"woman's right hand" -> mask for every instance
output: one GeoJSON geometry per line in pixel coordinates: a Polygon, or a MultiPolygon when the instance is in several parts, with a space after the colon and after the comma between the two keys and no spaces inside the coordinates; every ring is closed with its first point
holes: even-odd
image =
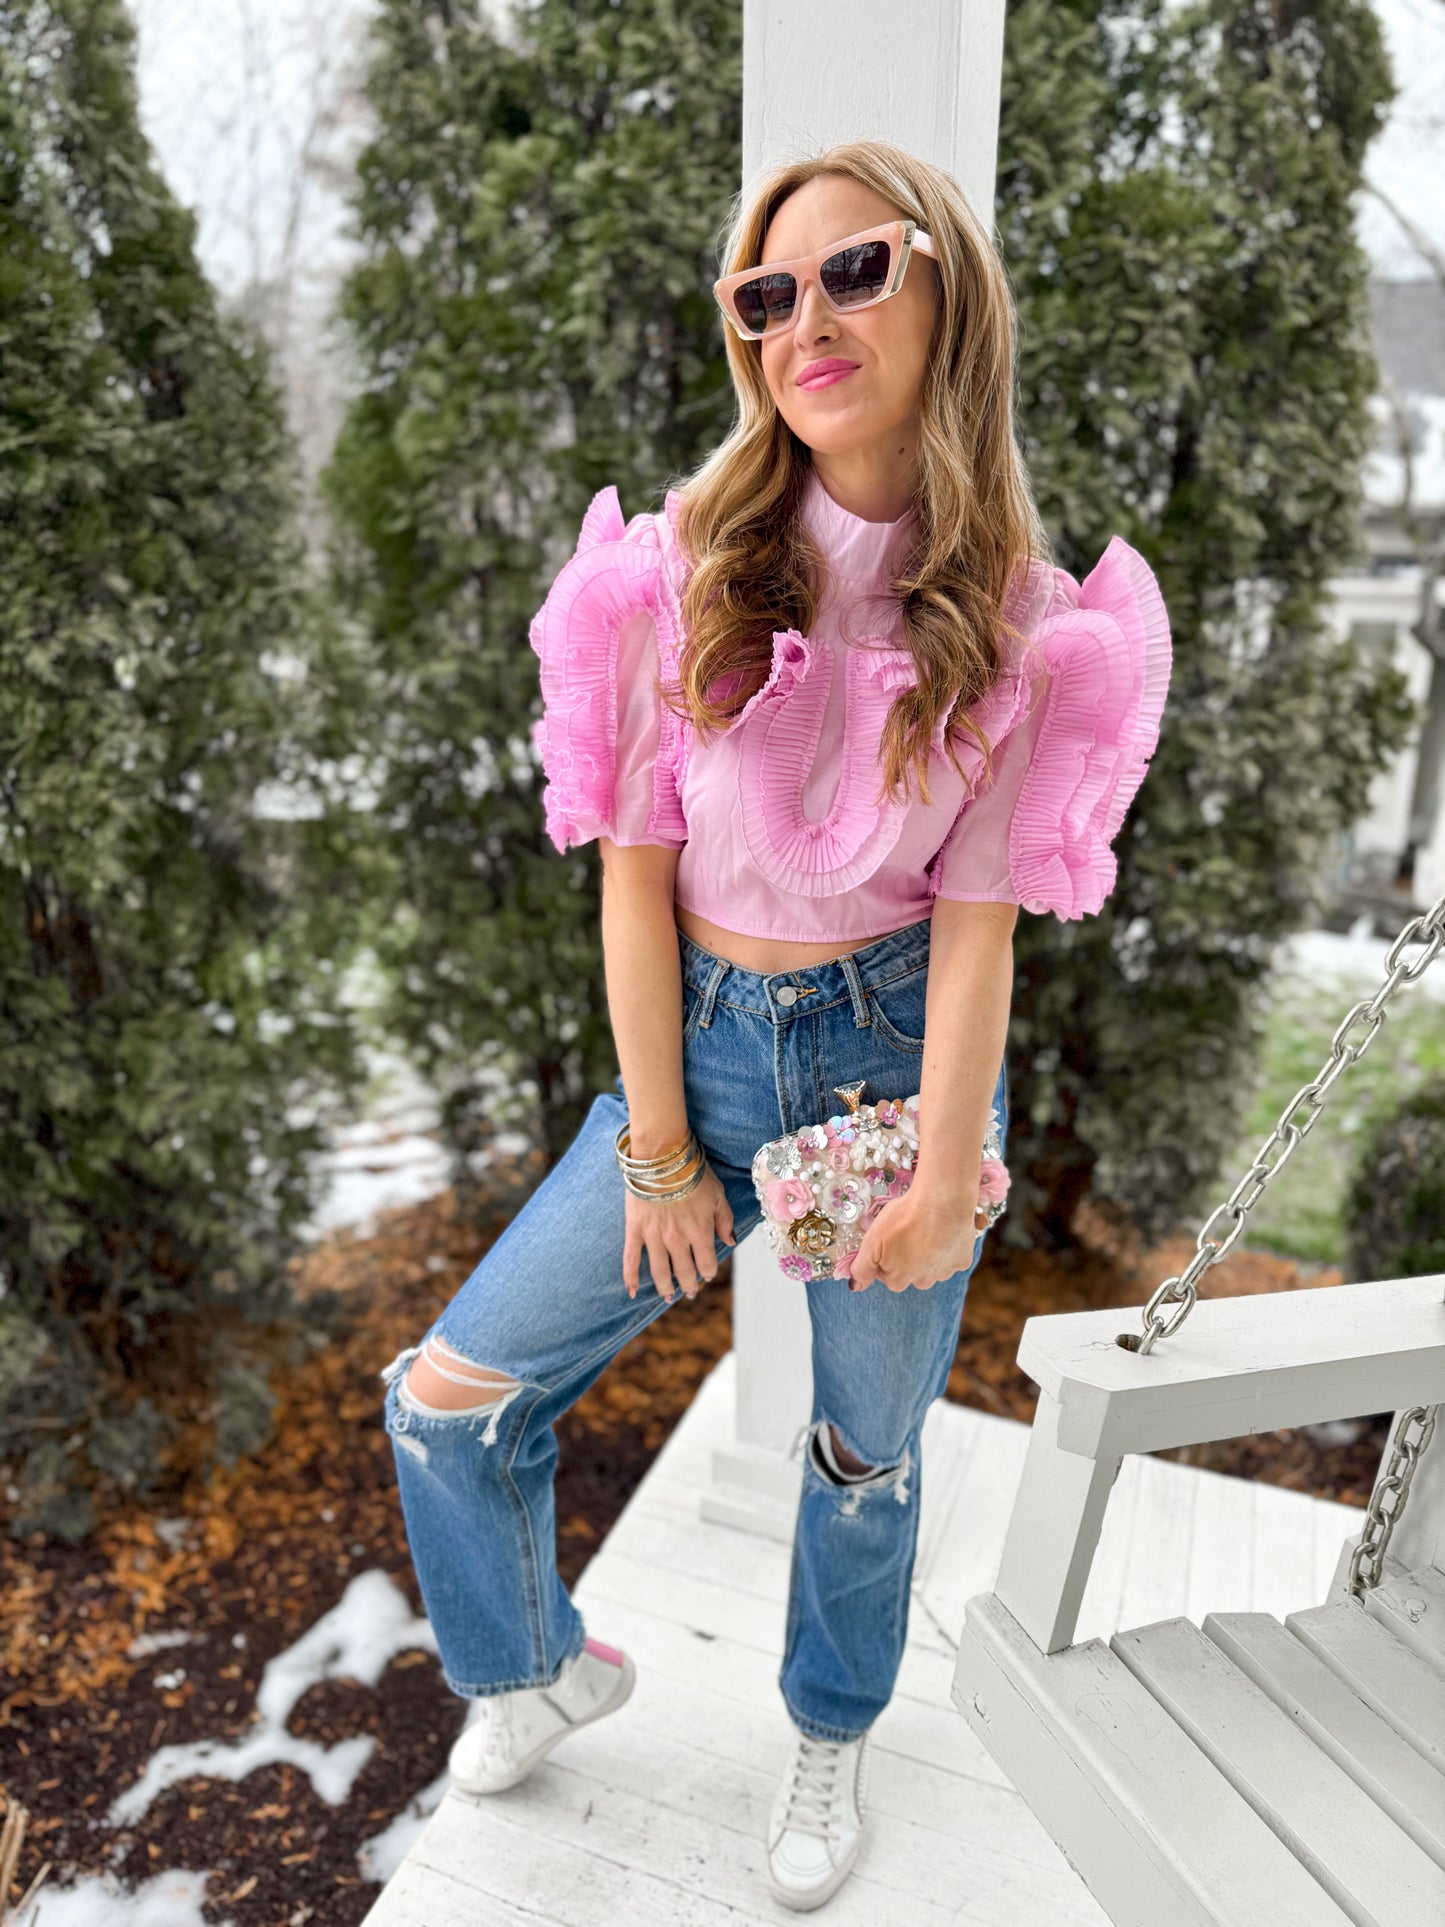
{"type": "Polygon", "coordinates": [[[626,1220],[624,1275],[629,1297],[636,1298],[640,1283],[640,1256],[645,1248],[656,1289],[670,1304],[678,1284],[689,1298],[696,1297],[703,1281],[711,1281],[716,1273],[715,1241],[718,1235],[735,1245],[732,1210],[721,1182],[708,1165],[690,1193],[675,1202],[658,1202],[625,1192],[626,1220]]]}

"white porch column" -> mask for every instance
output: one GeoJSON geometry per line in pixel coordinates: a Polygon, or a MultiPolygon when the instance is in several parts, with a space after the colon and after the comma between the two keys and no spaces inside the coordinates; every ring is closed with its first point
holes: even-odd
{"type": "MultiPolygon", "coordinates": [[[[992,225],[1005,0],[907,0],[887,8],[869,0],[744,0],[743,181],[778,161],[820,151],[837,141],[868,137],[891,140],[952,172],[987,225],[992,225]]],[[[735,1438],[714,1453],[712,1480],[700,1497],[703,1515],[788,1541],[795,1519],[802,1468],[786,1454],[811,1412],[810,1328],[804,1288],[783,1277],[757,1230],[734,1251],[734,1343],[737,1370],[735,1438]]]]}

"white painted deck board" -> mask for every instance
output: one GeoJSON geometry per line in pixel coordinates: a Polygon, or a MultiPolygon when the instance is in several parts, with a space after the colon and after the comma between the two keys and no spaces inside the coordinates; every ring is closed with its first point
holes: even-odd
{"type": "MultiPolygon", "coordinates": [[[[702,1519],[697,1505],[715,1447],[730,1437],[734,1360],[730,1353],[711,1374],[573,1591],[591,1631],[632,1653],[639,1671],[633,1698],[615,1717],[574,1733],[521,1786],[484,1800],[448,1795],[367,1917],[366,1927],[447,1927],[467,1921],[597,1927],[623,1914],[631,1927],[710,1927],[797,1919],[768,1895],[763,1831],[790,1732],[778,1688],[791,1551],[776,1542],[702,1519]]],[[[1029,1430],[1018,1422],[940,1401],[930,1411],[923,1439],[922,1513],[906,1652],[893,1700],[873,1728],[867,1837],[856,1870],[826,1909],[836,1927],[1011,1927],[1021,1917],[1069,1927],[1107,1927],[1106,1915],[950,1701],[955,1645],[967,1598],[992,1587],[1029,1430]]],[[[1342,1542],[1363,1519],[1358,1510],[1155,1459],[1126,1457],[1116,1484],[1076,1637],[1082,1640],[1178,1614],[1308,1608],[1323,1602],[1342,1542]]]]}

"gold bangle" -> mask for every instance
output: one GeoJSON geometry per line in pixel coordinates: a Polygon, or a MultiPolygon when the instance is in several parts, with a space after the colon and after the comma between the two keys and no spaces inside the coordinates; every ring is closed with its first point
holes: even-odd
{"type": "Polygon", "coordinates": [[[668,1202],[685,1196],[700,1182],[706,1166],[705,1156],[694,1132],[689,1128],[687,1139],[679,1149],[654,1159],[632,1158],[626,1148],[630,1143],[630,1124],[625,1124],[618,1129],[615,1140],[616,1157],[626,1188],[636,1196],[668,1202]]]}
{"type": "Polygon", "coordinates": [[[705,1158],[700,1157],[698,1162],[686,1180],[664,1190],[646,1190],[639,1187],[624,1175],[624,1183],[633,1194],[647,1200],[666,1203],[680,1200],[697,1187],[708,1168],[705,1158]]]}
{"type": "Polygon", "coordinates": [[[627,1163],[638,1167],[647,1164],[665,1164],[692,1146],[694,1135],[691,1128],[676,1150],[665,1150],[653,1158],[634,1158],[628,1148],[632,1143],[632,1125],[623,1122],[617,1129],[617,1136],[613,1141],[619,1156],[626,1156],[627,1163]]]}
{"type": "Polygon", "coordinates": [[[694,1141],[686,1156],[668,1171],[640,1171],[625,1163],[620,1166],[625,1176],[640,1186],[667,1188],[672,1180],[681,1180],[688,1175],[702,1156],[701,1147],[694,1141]]]}
{"type": "Polygon", "coordinates": [[[635,1157],[630,1152],[630,1124],[623,1124],[618,1130],[615,1140],[615,1150],[619,1164],[638,1173],[655,1172],[685,1162],[696,1144],[695,1135],[690,1128],[682,1145],[675,1150],[652,1158],[635,1157]]]}

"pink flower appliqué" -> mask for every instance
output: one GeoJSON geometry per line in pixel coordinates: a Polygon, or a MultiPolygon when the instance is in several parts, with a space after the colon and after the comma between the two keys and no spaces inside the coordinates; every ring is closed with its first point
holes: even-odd
{"type": "Polygon", "coordinates": [[[982,1160],[980,1168],[979,1202],[984,1204],[1002,1201],[1006,1196],[1010,1187],[1010,1175],[1003,1160],[989,1157],[982,1160]]]}
{"type": "Polygon", "coordinates": [[[846,1146],[835,1143],[826,1153],[826,1160],[831,1170],[836,1173],[841,1173],[850,1169],[852,1160],[851,1150],[846,1146]]]}
{"type": "Polygon", "coordinates": [[[780,1260],[780,1268],[786,1275],[797,1280],[807,1282],[812,1276],[812,1268],[810,1262],[800,1254],[793,1253],[783,1256],[780,1260]]]}
{"type": "Polygon", "coordinates": [[[859,1179],[849,1176],[827,1183],[823,1195],[825,1209],[834,1217],[845,1217],[850,1205],[862,1205],[868,1196],[865,1187],[859,1179]]]}
{"type": "Polygon", "coordinates": [[[767,1187],[768,1207],[775,1219],[788,1222],[801,1218],[813,1207],[813,1195],[808,1182],[796,1176],[774,1179],[767,1187]]]}

